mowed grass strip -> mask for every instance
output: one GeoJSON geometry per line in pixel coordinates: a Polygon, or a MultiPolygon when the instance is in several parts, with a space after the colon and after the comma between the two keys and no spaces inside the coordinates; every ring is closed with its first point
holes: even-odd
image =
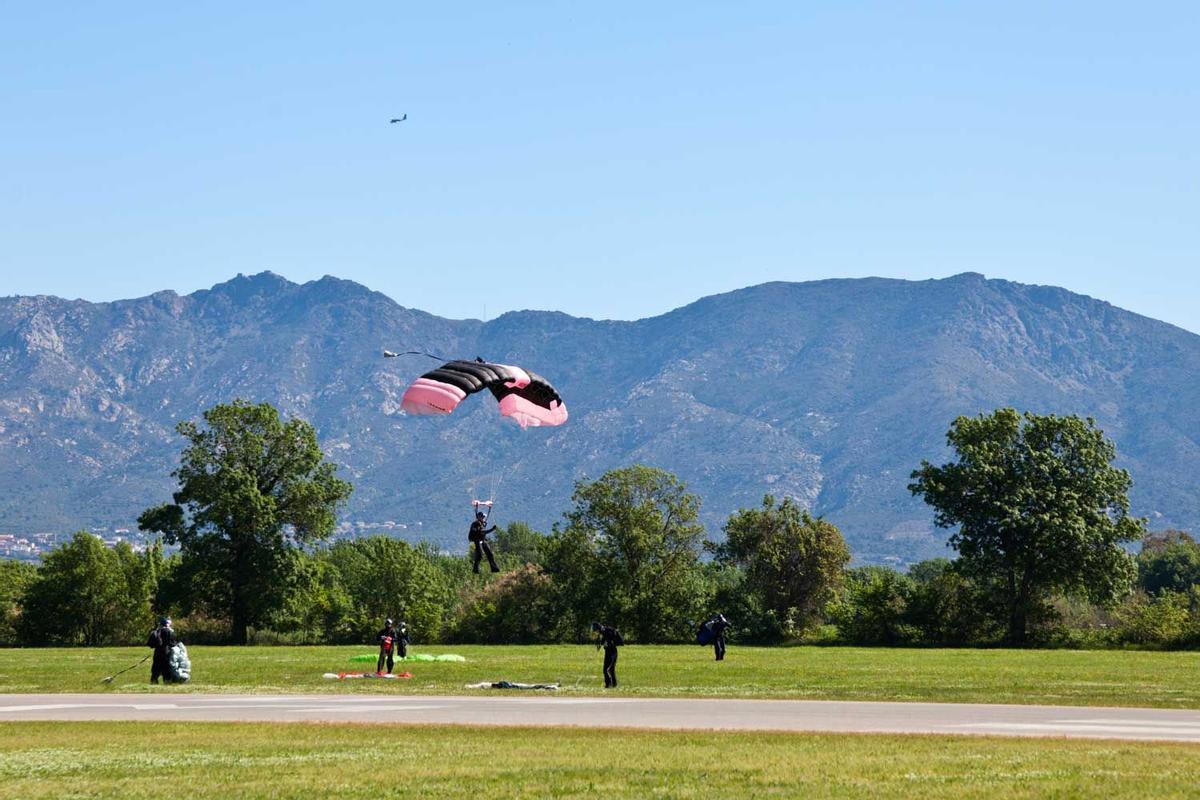
{"type": "MultiPolygon", "coordinates": [[[[629,646],[622,648],[618,669],[621,685],[616,695],[653,696],[879,700],[1200,708],[1200,652],[920,649],[816,647],[762,648],[733,646],[725,662],[713,662],[711,649],[694,646],[629,646]]],[[[192,647],[193,681],[183,687],[148,686],[149,662],[103,686],[100,680],[146,655],[145,648],[0,649],[0,692],[80,692],[111,691],[283,693],[471,694],[463,685],[482,681],[561,682],[564,694],[602,694],[601,653],[589,645],[544,646],[447,646],[414,648],[414,652],[462,654],[467,663],[417,662],[397,667],[414,673],[414,679],[392,681],[360,680],[340,682],[322,679],[323,672],[373,670],[373,664],[350,663],[351,656],[373,652],[371,647],[192,647]]]]}
{"type": "Polygon", "coordinates": [[[1192,745],[959,737],[662,732],[412,726],[219,723],[6,723],[0,724],[0,798],[177,797],[199,798],[402,797],[441,798],[651,796],[682,798],[744,797],[871,798],[1195,797],[1195,776],[1200,773],[1200,747],[1192,745]]]}

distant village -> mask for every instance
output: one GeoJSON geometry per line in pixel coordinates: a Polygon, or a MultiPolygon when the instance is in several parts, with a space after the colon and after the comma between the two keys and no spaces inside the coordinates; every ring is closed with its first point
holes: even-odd
{"type": "MultiPolygon", "coordinates": [[[[0,533],[0,559],[38,561],[57,546],[68,541],[75,533],[36,532],[19,534],[9,533],[0,533]]],[[[391,534],[402,538],[407,531],[422,532],[423,522],[408,524],[389,520],[380,522],[346,520],[338,525],[332,540],[360,538],[367,535],[391,534]]],[[[99,526],[86,529],[109,547],[115,547],[124,541],[136,552],[142,552],[153,542],[157,535],[149,535],[140,531],[134,526],[110,527],[99,526]]],[[[169,553],[177,549],[169,546],[164,549],[169,553]]]]}

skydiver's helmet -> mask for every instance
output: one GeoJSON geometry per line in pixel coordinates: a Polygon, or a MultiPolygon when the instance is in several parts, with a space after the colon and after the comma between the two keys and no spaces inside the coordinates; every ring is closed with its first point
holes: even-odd
{"type": "Polygon", "coordinates": [[[718,622],[728,626],[729,625],[728,621],[723,614],[718,614],[716,618],[718,622]]]}
{"type": "Polygon", "coordinates": [[[477,511],[475,517],[476,515],[476,519],[481,521],[485,519],[486,517],[483,511],[477,511]]]}
{"type": "Polygon", "coordinates": [[[591,630],[598,633],[601,629],[600,623],[596,622],[591,622],[591,630]]]}
{"type": "Polygon", "coordinates": [[[385,621],[385,625],[389,627],[393,625],[393,621],[391,618],[387,618],[385,621]]]}
{"type": "Polygon", "coordinates": [[[167,616],[161,616],[158,621],[160,627],[170,627],[171,621],[167,616]]]}

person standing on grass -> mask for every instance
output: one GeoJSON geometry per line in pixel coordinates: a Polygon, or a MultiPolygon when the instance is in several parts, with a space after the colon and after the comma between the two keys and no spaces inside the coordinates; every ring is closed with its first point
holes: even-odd
{"type": "Polygon", "coordinates": [[[158,684],[160,677],[164,682],[170,682],[172,673],[169,664],[169,658],[172,649],[178,641],[177,637],[171,626],[171,620],[165,616],[159,618],[159,625],[149,635],[146,645],[154,649],[152,661],[151,684],[158,684]]]}
{"type": "Polygon", "coordinates": [[[386,660],[387,673],[392,673],[394,666],[394,655],[398,652],[401,659],[406,658],[408,637],[406,625],[402,622],[397,628],[391,618],[385,620],[385,627],[376,635],[380,646],[380,652],[377,663],[377,673],[382,673],[386,660]]]}
{"type": "Polygon", "coordinates": [[[600,637],[600,645],[604,650],[604,659],[603,672],[606,688],[615,688],[618,684],[615,670],[618,654],[618,648],[624,644],[623,638],[618,630],[611,626],[603,625],[598,622],[592,622],[592,631],[598,633],[600,637]]]}
{"type": "Polygon", "coordinates": [[[712,634],[712,642],[714,650],[715,660],[720,661],[724,659],[726,649],[725,634],[730,625],[727,619],[722,614],[718,614],[706,623],[712,634]]]}

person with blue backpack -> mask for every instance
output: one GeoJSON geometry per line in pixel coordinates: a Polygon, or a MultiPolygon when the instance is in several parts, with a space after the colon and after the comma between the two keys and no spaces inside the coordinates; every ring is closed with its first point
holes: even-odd
{"type": "Polygon", "coordinates": [[[720,661],[724,659],[726,649],[725,634],[730,625],[727,619],[720,613],[698,626],[696,639],[698,644],[705,645],[711,644],[714,648],[715,660],[720,661]]]}

